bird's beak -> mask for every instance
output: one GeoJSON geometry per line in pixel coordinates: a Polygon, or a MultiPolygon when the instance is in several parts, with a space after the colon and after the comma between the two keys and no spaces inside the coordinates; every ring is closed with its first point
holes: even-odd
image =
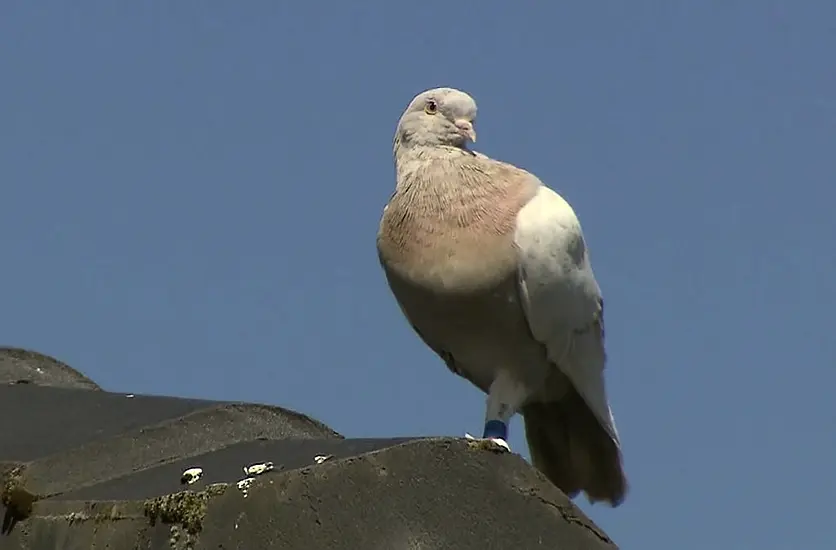
{"type": "Polygon", "coordinates": [[[468,138],[472,142],[476,143],[476,133],[472,122],[468,120],[462,119],[458,119],[454,123],[462,135],[468,138]]]}

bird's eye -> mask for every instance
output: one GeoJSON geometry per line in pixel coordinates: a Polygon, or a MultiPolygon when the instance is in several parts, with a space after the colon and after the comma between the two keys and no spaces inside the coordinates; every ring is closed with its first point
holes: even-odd
{"type": "Polygon", "coordinates": [[[427,114],[431,114],[432,115],[437,113],[438,107],[437,103],[433,100],[428,100],[426,104],[424,109],[427,114]]]}

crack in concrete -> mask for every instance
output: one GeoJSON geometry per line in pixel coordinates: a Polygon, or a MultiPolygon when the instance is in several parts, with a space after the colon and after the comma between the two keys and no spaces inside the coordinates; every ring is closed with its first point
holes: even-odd
{"type": "Polygon", "coordinates": [[[603,542],[607,543],[617,548],[617,546],[609,537],[593,524],[574,514],[571,510],[552,501],[542,496],[538,490],[532,488],[527,490],[517,487],[516,490],[526,496],[537,498],[541,502],[555,509],[566,522],[583,527],[594,535],[603,542]]]}

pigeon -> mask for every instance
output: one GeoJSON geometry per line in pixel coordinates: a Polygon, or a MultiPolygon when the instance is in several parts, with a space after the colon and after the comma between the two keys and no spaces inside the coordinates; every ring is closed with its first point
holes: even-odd
{"type": "Polygon", "coordinates": [[[615,508],[622,502],[628,490],[619,437],[605,390],[604,306],[601,291],[595,278],[579,220],[569,203],[529,172],[470,149],[475,140],[476,103],[468,93],[452,88],[434,88],[416,95],[403,113],[396,128],[393,151],[397,186],[382,214],[376,241],[379,260],[390,289],[404,316],[422,341],[440,357],[449,369],[487,394],[484,431],[475,442],[478,448],[507,452],[508,421],[520,412],[533,465],[571,499],[583,492],[591,503],[604,502],[615,508]]]}

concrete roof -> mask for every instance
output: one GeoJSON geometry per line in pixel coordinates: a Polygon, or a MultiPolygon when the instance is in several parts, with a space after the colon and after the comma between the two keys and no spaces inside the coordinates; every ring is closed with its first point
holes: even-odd
{"type": "Polygon", "coordinates": [[[0,489],[4,515],[0,549],[48,550],[56,547],[130,549],[210,548],[215,549],[407,549],[411,548],[595,550],[617,548],[566,496],[517,455],[474,450],[463,439],[427,438],[352,439],[341,436],[323,424],[297,412],[265,405],[107,392],[69,366],[34,352],[0,347],[0,489]],[[272,469],[258,475],[245,475],[244,466],[272,462],[272,469]],[[202,476],[190,485],[180,479],[189,468],[202,468],[202,476]],[[315,457],[329,457],[319,464],[315,457]]]}

